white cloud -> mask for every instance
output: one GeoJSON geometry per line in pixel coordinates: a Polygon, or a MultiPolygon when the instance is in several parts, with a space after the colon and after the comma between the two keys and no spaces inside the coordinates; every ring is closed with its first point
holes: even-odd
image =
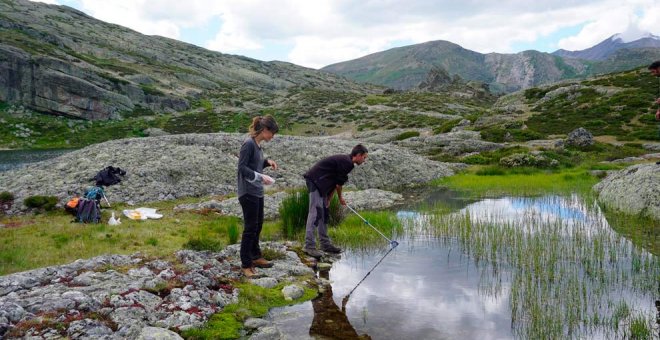
{"type": "Polygon", "coordinates": [[[588,48],[617,33],[641,31],[659,34],[660,4],[659,0],[588,0],[578,1],[550,0],[539,2],[516,0],[491,1],[479,0],[463,0],[459,2],[446,0],[411,0],[406,2],[394,0],[369,1],[347,0],[310,1],[304,0],[246,0],[240,1],[214,0],[151,0],[61,0],[80,4],[78,8],[99,19],[129,27],[146,34],[157,34],[181,40],[183,29],[201,27],[212,20],[219,20],[222,24],[218,31],[207,35],[215,37],[207,42],[205,47],[226,53],[266,56],[265,60],[278,59],[270,49],[272,45],[291,46],[287,61],[310,67],[318,67],[363,56],[402,44],[419,43],[434,40],[447,40],[481,53],[497,52],[504,53],[519,52],[513,49],[523,43],[528,46],[563,29],[582,26],[581,30],[554,43],[557,47],[572,50],[588,48]]]}

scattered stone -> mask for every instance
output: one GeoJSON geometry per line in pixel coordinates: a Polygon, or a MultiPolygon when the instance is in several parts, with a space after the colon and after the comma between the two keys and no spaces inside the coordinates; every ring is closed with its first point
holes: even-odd
{"type": "MultiPolygon", "coordinates": [[[[6,332],[20,322],[39,322],[41,314],[55,313],[60,323],[57,330],[48,328],[24,335],[28,338],[61,338],[63,334],[72,339],[182,339],[173,329],[184,330],[204,325],[210,316],[220,311],[228,304],[238,302],[239,290],[228,284],[218,285],[218,282],[229,282],[242,279],[240,272],[236,268],[240,267],[239,245],[231,245],[219,252],[182,250],[175,253],[176,264],[161,260],[146,261],[139,255],[105,255],[64,265],[37,269],[31,271],[0,276],[0,337],[6,336],[6,332]],[[121,272],[107,268],[118,265],[131,267],[121,272]],[[162,284],[153,286],[149,284],[156,280],[161,280],[162,284]]],[[[293,282],[297,275],[313,276],[312,269],[303,265],[298,257],[283,244],[274,242],[261,242],[261,248],[286,253],[285,257],[273,261],[274,267],[260,270],[262,277],[252,282],[264,287],[273,287],[279,282],[293,282]]],[[[286,298],[295,299],[303,295],[304,290],[296,285],[289,285],[282,291],[286,298]]],[[[255,321],[259,334],[265,326],[255,321]]]]}
{"type": "Polygon", "coordinates": [[[288,286],[283,287],[282,292],[285,298],[285,300],[289,301],[297,299],[303,296],[304,292],[304,289],[296,285],[288,285],[288,286]]]}
{"type": "Polygon", "coordinates": [[[176,333],[171,331],[167,329],[156,327],[144,327],[137,338],[137,340],[183,340],[183,338],[176,333]]]}

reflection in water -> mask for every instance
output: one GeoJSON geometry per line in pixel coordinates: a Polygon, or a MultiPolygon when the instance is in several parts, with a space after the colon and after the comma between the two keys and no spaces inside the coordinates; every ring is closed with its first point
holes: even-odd
{"type": "MultiPolygon", "coordinates": [[[[371,339],[367,334],[359,335],[355,329],[351,324],[346,314],[344,309],[340,309],[333,299],[332,285],[328,284],[324,288],[320,295],[312,301],[314,316],[308,333],[312,336],[318,335],[336,339],[371,339]]],[[[329,270],[324,270],[319,272],[319,277],[329,280],[329,270]]]]}
{"type": "MultiPolygon", "coordinates": [[[[630,338],[630,324],[639,319],[652,327],[656,320],[656,301],[660,295],[657,279],[660,275],[660,265],[657,258],[612,231],[596,205],[586,205],[577,196],[567,197],[550,196],[535,198],[500,198],[468,203],[451,211],[443,207],[434,210],[410,208],[397,214],[404,224],[404,233],[396,237],[402,244],[389,254],[384,250],[361,253],[348,250],[333,265],[329,273],[335,298],[330,293],[324,296],[328,307],[358,334],[367,333],[373,339],[415,338],[422,339],[595,338],[630,338]],[[349,297],[343,307],[344,314],[337,306],[341,296],[349,297]]],[[[311,333],[312,318],[326,318],[318,308],[309,303],[271,311],[272,320],[286,336],[298,339],[319,336],[311,333]]]]}
{"type": "Polygon", "coordinates": [[[360,285],[375,269],[395,248],[396,247],[391,247],[382,257],[365,275],[350,291],[342,300],[342,311],[346,312],[345,311],[346,305],[351,295],[360,285]]]}

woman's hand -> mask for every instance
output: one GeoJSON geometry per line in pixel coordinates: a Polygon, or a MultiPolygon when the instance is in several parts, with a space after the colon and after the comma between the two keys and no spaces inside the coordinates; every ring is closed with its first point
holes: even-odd
{"type": "Polygon", "coordinates": [[[261,174],[262,183],[266,185],[269,185],[274,183],[274,179],[271,177],[267,175],[263,174],[261,174]]]}
{"type": "Polygon", "coordinates": [[[273,170],[277,170],[278,168],[278,166],[276,162],[272,160],[268,159],[267,162],[273,169],[273,170]]]}

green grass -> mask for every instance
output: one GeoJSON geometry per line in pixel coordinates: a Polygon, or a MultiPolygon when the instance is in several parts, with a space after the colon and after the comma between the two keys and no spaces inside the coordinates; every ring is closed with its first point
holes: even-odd
{"type": "Polygon", "coordinates": [[[555,172],[524,169],[506,170],[499,167],[494,169],[470,172],[443,178],[433,181],[432,185],[447,187],[453,190],[460,191],[471,197],[497,197],[506,195],[517,196],[532,196],[550,193],[568,193],[575,192],[580,193],[589,192],[592,186],[598,182],[598,178],[591,175],[584,169],[567,169],[555,172]],[[523,173],[514,173],[522,170],[523,173]]]}
{"type": "MultiPolygon", "coordinates": [[[[388,242],[368,225],[361,220],[358,216],[351,214],[345,218],[343,222],[335,228],[329,228],[329,235],[334,242],[343,246],[355,249],[361,249],[384,244],[388,242]]],[[[403,234],[403,228],[395,213],[390,211],[374,212],[367,211],[360,213],[369,223],[390,239],[396,239],[397,235],[403,234]]]]}
{"type": "Polygon", "coordinates": [[[240,291],[238,303],[225,306],[222,312],[213,315],[210,319],[203,327],[187,330],[182,332],[183,337],[187,339],[235,339],[240,338],[243,322],[250,317],[261,317],[265,316],[269,309],[279,307],[296,304],[313,299],[317,294],[316,290],[307,286],[299,280],[298,285],[304,288],[304,293],[302,297],[293,301],[289,301],[285,300],[281,292],[282,288],[290,283],[285,284],[283,283],[269,289],[254,285],[245,283],[239,283],[235,285],[240,291]]]}
{"type": "MultiPolygon", "coordinates": [[[[196,201],[200,199],[185,199],[176,201],[151,203],[147,206],[157,208],[164,218],[156,220],[135,221],[122,216],[120,226],[110,226],[104,223],[110,218],[110,210],[103,208],[101,224],[81,224],[72,222],[73,216],[59,210],[36,215],[32,214],[17,216],[0,216],[0,223],[8,226],[0,229],[0,275],[71,262],[81,258],[89,258],[105,254],[130,254],[141,252],[148,256],[168,257],[185,246],[194,249],[220,250],[231,242],[230,231],[233,225],[235,235],[242,229],[238,218],[189,212],[176,212],[172,210],[175,204],[196,201]]],[[[279,223],[275,221],[265,221],[261,236],[262,241],[280,239],[279,223]]],[[[116,204],[113,208],[117,217],[120,211],[130,207],[116,204]]]]}

